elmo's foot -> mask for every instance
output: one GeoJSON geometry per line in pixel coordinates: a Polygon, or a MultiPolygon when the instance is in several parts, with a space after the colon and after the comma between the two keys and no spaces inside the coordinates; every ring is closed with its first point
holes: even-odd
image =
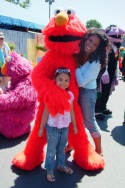
{"type": "MultiPolygon", "coordinates": [[[[90,146],[85,149],[85,146],[82,150],[80,147],[80,150],[76,152],[75,151],[74,153],[74,159],[78,165],[84,169],[89,170],[91,170],[104,169],[105,163],[105,162],[102,156],[100,155],[89,145],[90,146]]],[[[75,149],[74,147],[74,152],[75,150],[75,149]]]]}
{"type": "Polygon", "coordinates": [[[25,152],[23,151],[19,153],[13,158],[12,163],[12,164],[21,169],[28,170],[29,170],[29,171],[33,169],[39,165],[43,162],[43,159],[38,160],[38,159],[37,157],[35,161],[34,158],[34,156],[27,156],[23,153],[25,152]]]}

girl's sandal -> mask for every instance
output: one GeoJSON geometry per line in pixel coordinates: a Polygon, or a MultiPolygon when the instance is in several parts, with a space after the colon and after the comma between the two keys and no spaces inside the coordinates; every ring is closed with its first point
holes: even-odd
{"type": "Polygon", "coordinates": [[[57,170],[64,172],[67,174],[72,174],[73,172],[74,171],[70,168],[66,166],[62,167],[57,167],[57,170]]]}
{"type": "Polygon", "coordinates": [[[47,174],[47,180],[51,182],[54,182],[56,179],[54,175],[52,174],[47,174]]]}

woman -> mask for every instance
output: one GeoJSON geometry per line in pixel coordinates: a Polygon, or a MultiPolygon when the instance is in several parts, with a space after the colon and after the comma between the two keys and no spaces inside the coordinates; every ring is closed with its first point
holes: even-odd
{"type": "Polygon", "coordinates": [[[105,34],[103,34],[100,30],[96,29],[89,29],[87,33],[81,40],[81,41],[79,45],[80,46],[80,50],[78,54],[74,56],[76,63],[77,68],[76,71],[76,77],[77,83],[79,87],[79,103],[81,107],[84,122],[85,126],[89,131],[94,141],[95,145],[95,149],[98,154],[103,155],[101,144],[101,131],[96,121],[95,116],[95,106],[97,95],[97,87],[96,80],[101,68],[107,65],[107,54],[106,52],[109,47],[109,41],[105,34]]]}

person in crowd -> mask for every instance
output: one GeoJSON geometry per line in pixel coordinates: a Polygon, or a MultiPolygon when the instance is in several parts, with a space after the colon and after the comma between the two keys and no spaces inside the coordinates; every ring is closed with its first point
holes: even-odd
{"type": "Polygon", "coordinates": [[[0,63],[0,76],[2,79],[4,93],[5,92],[8,90],[8,86],[10,78],[6,76],[4,76],[1,72],[1,67],[5,62],[6,57],[9,55],[10,51],[10,49],[8,45],[5,41],[5,38],[3,32],[0,31],[0,54],[3,53],[3,55],[0,55],[0,61],[4,62],[2,63],[0,63]]]}
{"type": "Polygon", "coordinates": [[[125,54],[124,57],[122,61],[122,77],[124,83],[125,81],[125,54]]]}
{"type": "Polygon", "coordinates": [[[119,49],[121,45],[122,41],[122,38],[121,38],[125,32],[125,31],[124,31],[115,25],[110,25],[103,31],[109,38],[111,45],[111,49],[109,53],[108,54],[108,66],[106,70],[101,70],[99,74],[101,75],[100,77],[101,93],[101,97],[98,98],[96,102],[95,111],[96,115],[96,119],[104,120],[107,115],[111,115],[112,113],[112,111],[106,107],[110,96],[115,89],[115,85],[116,87],[118,85],[119,75],[118,61],[119,57],[119,49]]]}
{"type": "Polygon", "coordinates": [[[119,68],[121,75],[122,77],[123,75],[123,61],[125,54],[125,47],[121,46],[119,50],[119,68]]]}
{"type": "Polygon", "coordinates": [[[0,48],[0,87],[2,92],[3,90],[3,81],[2,76],[3,76],[1,72],[1,67],[4,65],[5,61],[3,53],[2,48],[0,48]]]}
{"type": "Polygon", "coordinates": [[[38,135],[40,138],[43,134],[45,126],[46,127],[47,135],[47,142],[48,140],[46,159],[45,163],[45,167],[47,170],[47,180],[52,182],[55,181],[55,178],[53,170],[54,170],[54,160],[57,153],[57,162],[58,166],[57,169],[68,174],[72,174],[73,172],[73,170],[65,165],[65,150],[64,152],[67,143],[68,135],[68,128],[71,121],[73,125],[73,132],[75,135],[78,131],[76,126],[75,115],[74,116],[73,102],[74,96],[72,92],[70,91],[68,91],[68,88],[70,80],[70,70],[66,68],[62,67],[61,67],[57,69],[55,75],[55,81],[57,86],[64,90],[67,90],[67,91],[70,95],[69,103],[71,104],[71,107],[70,111],[65,111],[64,114],[59,114],[59,113],[54,117],[50,114],[48,110],[46,104],[42,115],[42,119],[39,130],[38,135]]]}
{"type": "Polygon", "coordinates": [[[97,87],[96,80],[100,70],[102,67],[106,66],[107,62],[107,54],[106,49],[109,48],[109,41],[106,35],[101,32],[100,30],[96,29],[89,29],[87,33],[82,39],[79,45],[80,47],[80,52],[76,55],[74,56],[76,63],[77,68],[76,71],[76,77],[77,83],[79,87],[79,103],[81,107],[83,118],[83,119],[85,126],[89,131],[92,137],[95,144],[95,149],[98,154],[103,155],[103,153],[101,143],[101,132],[100,128],[97,123],[95,117],[95,106],[97,95],[97,87]]]}

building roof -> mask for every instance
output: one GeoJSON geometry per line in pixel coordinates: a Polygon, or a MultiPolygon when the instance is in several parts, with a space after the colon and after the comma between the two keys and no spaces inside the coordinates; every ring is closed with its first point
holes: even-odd
{"type": "Polygon", "coordinates": [[[0,27],[2,28],[16,30],[22,30],[26,31],[27,28],[32,31],[41,31],[44,27],[45,26],[37,22],[37,18],[35,18],[35,12],[34,14],[30,11],[28,10],[11,3],[7,2],[4,0],[3,0],[2,5],[1,7],[0,5],[0,27]]]}

